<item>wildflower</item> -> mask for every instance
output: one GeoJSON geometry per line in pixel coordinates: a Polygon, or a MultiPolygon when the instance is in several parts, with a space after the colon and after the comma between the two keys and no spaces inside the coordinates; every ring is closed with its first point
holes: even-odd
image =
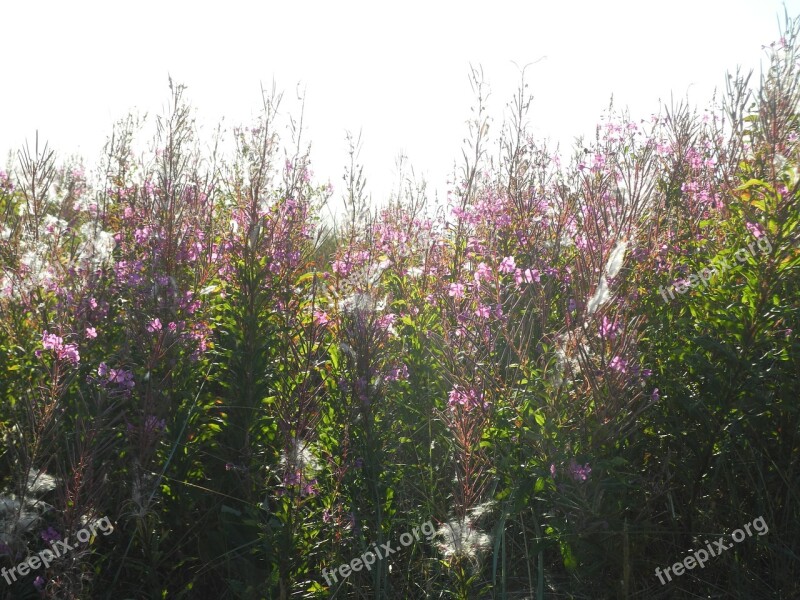
{"type": "Polygon", "coordinates": [[[518,285],[524,283],[540,282],[540,275],[538,269],[525,269],[524,271],[520,269],[516,269],[515,274],[515,281],[518,285]]]}
{"type": "Polygon", "coordinates": [[[491,312],[489,307],[485,305],[480,305],[475,311],[475,315],[482,319],[489,319],[491,312]]]}
{"type": "Polygon", "coordinates": [[[46,331],[44,331],[42,341],[43,348],[46,350],[52,350],[56,351],[62,347],[63,343],[63,339],[55,334],[50,334],[46,331]]]}
{"type": "Polygon", "coordinates": [[[147,329],[149,332],[153,333],[157,331],[161,331],[162,329],[162,325],[159,318],[155,318],[148,324],[147,329]]]}
{"type": "Polygon", "coordinates": [[[515,272],[516,266],[515,260],[513,256],[504,257],[499,267],[499,271],[506,274],[515,272]]]}
{"type": "Polygon", "coordinates": [[[376,323],[377,328],[388,333],[393,334],[396,332],[393,326],[396,319],[396,314],[390,313],[380,317],[376,323]]]}
{"type": "Polygon", "coordinates": [[[390,381],[407,380],[409,375],[408,369],[407,365],[403,364],[399,367],[391,367],[385,377],[385,381],[390,381]]]}
{"type": "Polygon", "coordinates": [[[760,239],[764,234],[764,229],[758,224],[748,223],[745,224],[747,228],[750,232],[756,239],[760,239]]]}
{"type": "Polygon", "coordinates": [[[61,541],[62,537],[60,533],[52,527],[48,527],[45,531],[44,529],[40,534],[41,539],[47,543],[51,544],[56,541],[61,541]]]}
{"type": "Polygon", "coordinates": [[[657,402],[660,398],[659,388],[654,388],[653,393],[652,391],[651,398],[652,402],[657,402]]]}
{"type": "Polygon", "coordinates": [[[604,315],[602,321],[599,332],[600,338],[615,339],[618,328],[619,330],[616,320],[610,321],[607,316],[604,315]]]}
{"type": "MultiPolygon", "coordinates": [[[[80,362],[80,356],[76,344],[65,344],[62,337],[44,331],[42,337],[42,343],[43,349],[51,351],[60,360],[66,360],[76,365],[80,362]]],[[[37,350],[34,355],[41,357],[41,351],[37,350]]]]}
{"type": "Polygon", "coordinates": [[[326,312],[320,309],[314,309],[313,314],[313,320],[315,325],[319,326],[323,326],[327,324],[330,320],[326,312]]]}
{"type": "Polygon", "coordinates": [[[462,283],[452,283],[449,287],[448,296],[452,297],[455,299],[460,299],[464,297],[464,293],[465,287],[462,283]]]}
{"type": "Polygon", "coordinates": [[[80,361],[80,356],[76,344],[65,344],[62,348],[58,355],[59,359],[65,359],[71,362],[76,366],[80,361]]]}
{"type": "Polygon", "coordinates": [[[36,588],[38,592],[43,593],[44,588],[46,584],[46,580],[41,576],[38,576],[34,579],[33,584],[35,588],[36,588]]]}
{"type": "Polygon", "coordinates": [[[0,189],[4,189],[8,191],[14,191],[14,186],[10,179],[8,175],[5,171],[0,170],[0,189]]]}
{"type": "Polygon", "coordinates": [[[153,415],[149,415],[145,421],[144,427],[145,433],[161,432],[165,431],[166,427],[165,420],[163,419],[157,419],[157,417],[153,415]]]}
{"type": "Polygon", "coordinates": [[[95,328],[93,327],[87,327],[86,330],[86,338],[89,339],[94,339],[97,337],[97,333],[95,328]]]}
{"type": "Polygon", "coordinates": [[[554,480],[556,473],[556,468],[554,463],[551,463],[550,467],[549,471],[550,469],[551,478],[553,478],[554,480]]]}
{"type": "Polygon", "coordinates": [[[619,356],[614,356],[609,363],[609,367],[621,373],[627,373],[627,361],[619,356]]]}
{"type": "Polygon", "coordinates": [[[474,278],[477,284],[482,280],[487,280],[491,278],[491,270],[484,262],[480,262],[477,267],[474,273],[474,278]]]}
{"type": "Polygon", "coordinates": [[[569,470],[571,475],[575,481],[585,481],[588,479],[588,475],[591,473],[591,469],[588,463],[582,466],[577,464],[574,458],[570,461],[569,470]]]}
{"type": "Polygon", "coordinates": [[[309,481],[302,486],[301,495],[304,496],[312,496],[317,494],[318,490],[316,485],[318,480],[313,479],[309,481]]]}
{"type": "Polygon", "coordinates": [[[484,410],[488,410],[490,404],[485,401],[482,392],[477,392],[473,389],[463,390],[457,385],[449,392],[448,399],[448,406],[452,410],[460,406],[469,411],[479,406],[484,410]]]}
{"type": "Polygon", "coordinates": [[[349,272],[349,268],[348,264],[343,261],[339,260],[335,260],[331,265],[332,271],[336,274],[346,278],[349,272]]]}

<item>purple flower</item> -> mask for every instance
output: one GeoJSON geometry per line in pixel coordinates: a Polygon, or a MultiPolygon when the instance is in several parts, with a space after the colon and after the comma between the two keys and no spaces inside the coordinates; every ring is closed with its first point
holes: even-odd
{"type": "Polygon", "coordinates": [[[651,398],[652,402],[657,402],[660,398],[659,388],[654,388],[653,393],[652,391],[651,398]]]}
{"type": "Polygon", "coordinates": [[[602,321],[599,332],[601,338],[615,339],[617,332],[619,328],[615,318],[615,321],[610,321],[607,316],[604,315],[602,321]]]}
{"type": "Polygon", "coordinates": [[[588,463],[582,466],[577,464],[575,460],[571,458],[569,469],[571,475],[575,481],[587,481],[588,476],[591,472],[591,469],[588,463]]]}
{"type": "Polygon", "coordinates": [[[56,541],[60,541],[62,538],[60,533],[52,527],[48,527],[46,530],[42,531],[40,535],[43,541],[49,544],[51,544],[56,541]]]}
{"type": "Polygon", "coordinates": [[[149,415],[145,421],[144,428],[147,433],[157,432],[155,431],[161,432],[165,431],[166,427],[165,420],[163,419],[157,419],[157,417],[153,415],[149,415]]]}
{"type": "Polygon", "coordinates": [[[34,587],[41,593],[43,590],[46,584],[46,580],[41,576],[37,576],[33,582],[34,587]]]}
{"type": "Polygon", "coordinates": [[[147,329],[149,332],[153,333],[157,331],[161,331],[162,327],[162,325],[159,318],[155,318],[148,324],[147,329]]]}
{"type": "Polygon", "coordinates": [[[627,373],[627,360],[623,359],[618,356],[614,356],[609,363],[609,367],[621,373],[627,373]]]}
{"type": "Polygon", "coordinates": [[[302,486],[301,495],[302,496],[316,495],[318,490],[316,486],[317,480],[313,479],[306,483],[302,486]]]}

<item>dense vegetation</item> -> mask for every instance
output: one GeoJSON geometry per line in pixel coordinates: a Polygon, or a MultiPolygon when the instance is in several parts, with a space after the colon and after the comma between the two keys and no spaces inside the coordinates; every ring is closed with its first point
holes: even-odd
{"type": "Polygon", "coordinates": [[[67,554],[0,585],[3,598],[686,598],[800,598],[800,187],[800,22],[787,22],[783,38],[770,47],[761,79],[731,75],[723,101],[700,114],[679,103],[642,122],[610,108],[596,132],[565,159],[529,135],[532,106],[523,83],[496,140],[488,140],[484,82],[473,72],[476,103],[463,162],[444,211],[431,210],[424,183],[407,178],[402,193],[372,210],[354,146],[344,181],[347,214],[333,227],[320,216],[334,190],[316,183],[295,120],[281,142],[280,95],[266,94],[259,122],[235,131],[235,155],[202,150],[182,87],[173,85],[171,109],[159,119],[151,155],[132,152],[139,125],[133,117],[118,124],[96,172],[57,157],[37,143],[0,175],[0,562],[8,572],[58,539],[73,539],[67,554]],[[767,527],[663,585],[656,573],[760,518],[767,527]],[[75,533],[106,516],[115,529],[75,544],[75,533]],[[340,567],[372,552],[374,562],[344,577],[340,567]]]}

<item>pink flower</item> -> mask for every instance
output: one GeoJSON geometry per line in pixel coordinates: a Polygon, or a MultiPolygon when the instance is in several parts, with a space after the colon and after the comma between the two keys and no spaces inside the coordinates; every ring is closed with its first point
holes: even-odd
{"type": "Polygon", "coordinates": [[[760,239],[764,235],[764,231],[762,227],[758,224],[748,223],[746,225],[747,228],[756,239],[760,239]]]}
{"type": "Polygon", "coordinates": [[[488,319],[490,315],[490,308],[485,305],[480,305],[475,311],[475,313],[479,318],[484,319],[488,319]]]}
{"type": "MultiPolygon", "coordinates": [[[[59,360],[66,360],[77,365],[81,359],[76,344],[64,344],[63,339],[55,334],[51,334],[46,331],[43,332],[42,344],[44,349],[52,351],[59,360]]],[[[41,356],[41,351],[37,351],[36,356],[41,356]]]]}
{"type": "Polygon", "coordinates": [[[540,275],[538,269],[525,269],[524,271],[520,269],[516,269],[515,274],[515,280],[517,284],[528,283],[532,283],[533,281],[540,282],[540,275]]]}
{"type": "Polygon", "coordinates": [[[80,357],[77,346],[76,344],[65,344],[57,354],[58,358],[67,360],[71,362],[76,365],[80,362],[80,357]]]}
{"type": "Polygon", "coordinates": [[[465,286],[460,283],[452,283],[449,287],[448,295],[456,299],[460,299],[464,297],[465,286]]]}
{"type": "Polygon", "coordinates": [[[621,373],[627,373],[627,360],[623,359],[618,356],[614,356],[609,363],[609,367],[621,373]]]}
{"type": "Polygon", "coordinates": [[[147,329],[149,332],[153,333],[157,331],[161,331],[162,329],[162,325],[159,318],[155,318],[148,324],[147,329]]]}
{"type": "Polygon", "coordinates": [[[95,328],[93,327],[87,327],[86,330],[86,338],[89,339],[94,339],[97,337],[97,333],[95,328]]]}
{"type": "Polygon", "coordinates": [[[490,404],[484,400],[483,393],[473,389],[465,390],[456,385],[449,393],[448,398],[448,405],[452,411],[458,406],[463,407],[467,412],[479,406],[484,410],[488,410],[490,404]]]}
{"type": "Polygon", "coordinates": [[[474,278],[476,282],[480,282],[482,280],[487,280],[491,278],[491,270],[484,262],[480,262],[476,269],[474,274],[474,278]]]}
{"type": "Polygon", "coordinates": [[[339,260],[335,260],[331,265],[332,270],[334,273],[343,277],[346,277],[349,271],[348,265],[344,262],[339,260]]]}
{"type": "Polygon", "coordinates": [[[63,344],[63,339],[55,334],[50,334],[45,330],[43,333],[42,345],[45,350],[51,350],[56,351],[60,350],[63,344]]]}
{"type": "Polygon", "coordinates": [[[499,271],[506,274],[515,272],[516,266],[515,260],[513,256],[506,256],[502,261],[499,267],[499,271]]]}
{"type": "Polygon", "coordinates": [[[393,325],[396,319],[396,314],[390,313],[380,317],[377,321],[376,325],[378,329],[392,333],[394,332],[393,325]]]}

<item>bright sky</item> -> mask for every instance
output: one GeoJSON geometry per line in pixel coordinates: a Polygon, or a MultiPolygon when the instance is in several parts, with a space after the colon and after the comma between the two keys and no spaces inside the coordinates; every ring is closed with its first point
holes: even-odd
{"type": "MultiPolygon", "coordinates": [[[[285,93],[286,109],[297,109],[296,89],[305,89],[306,139],[311,139],[313,170],[323,182],[330,179],[338,196],[342,191],[341,178],[347,159],[346,129],[363,135],[362,160],[374,200],[385,198],[396,180],[395,158],[402,152],[442,197],[460,151],[473,99],[468,79],[470,64],[481,65],[492,91],[489,107],[498,127],[504,105],[512,98],[520,78],[517,65],[536,62],[527,72],[534,99],[531,115],[535,133],[568,145],[578,134],[590,134],[613,92],[617,106],[629,106],[634,117],[648,117],[672,94],[705,104],[715,87],[723,88],[726,69],[757,67],[764,54],[761,46],[778,38],[784,3],[777,0],[676,0],[668,2],[596,0],[501,2],[365,2],[191,2],[139,0],[135,2],[11,0],[0,10],[0,161],[34,137],[35,130],[63,155],[79,152],[92,166],[113,123],[132,109],[159,114],[168,100],[168,74],[184,85],[201,122],[209,130],[224,116],[226,126],[249,123],[260,107],[260,87],[274,81],[285,93]]],[[[785,2],[791,17],[800,15],[800,0],[785,2]]]]}

